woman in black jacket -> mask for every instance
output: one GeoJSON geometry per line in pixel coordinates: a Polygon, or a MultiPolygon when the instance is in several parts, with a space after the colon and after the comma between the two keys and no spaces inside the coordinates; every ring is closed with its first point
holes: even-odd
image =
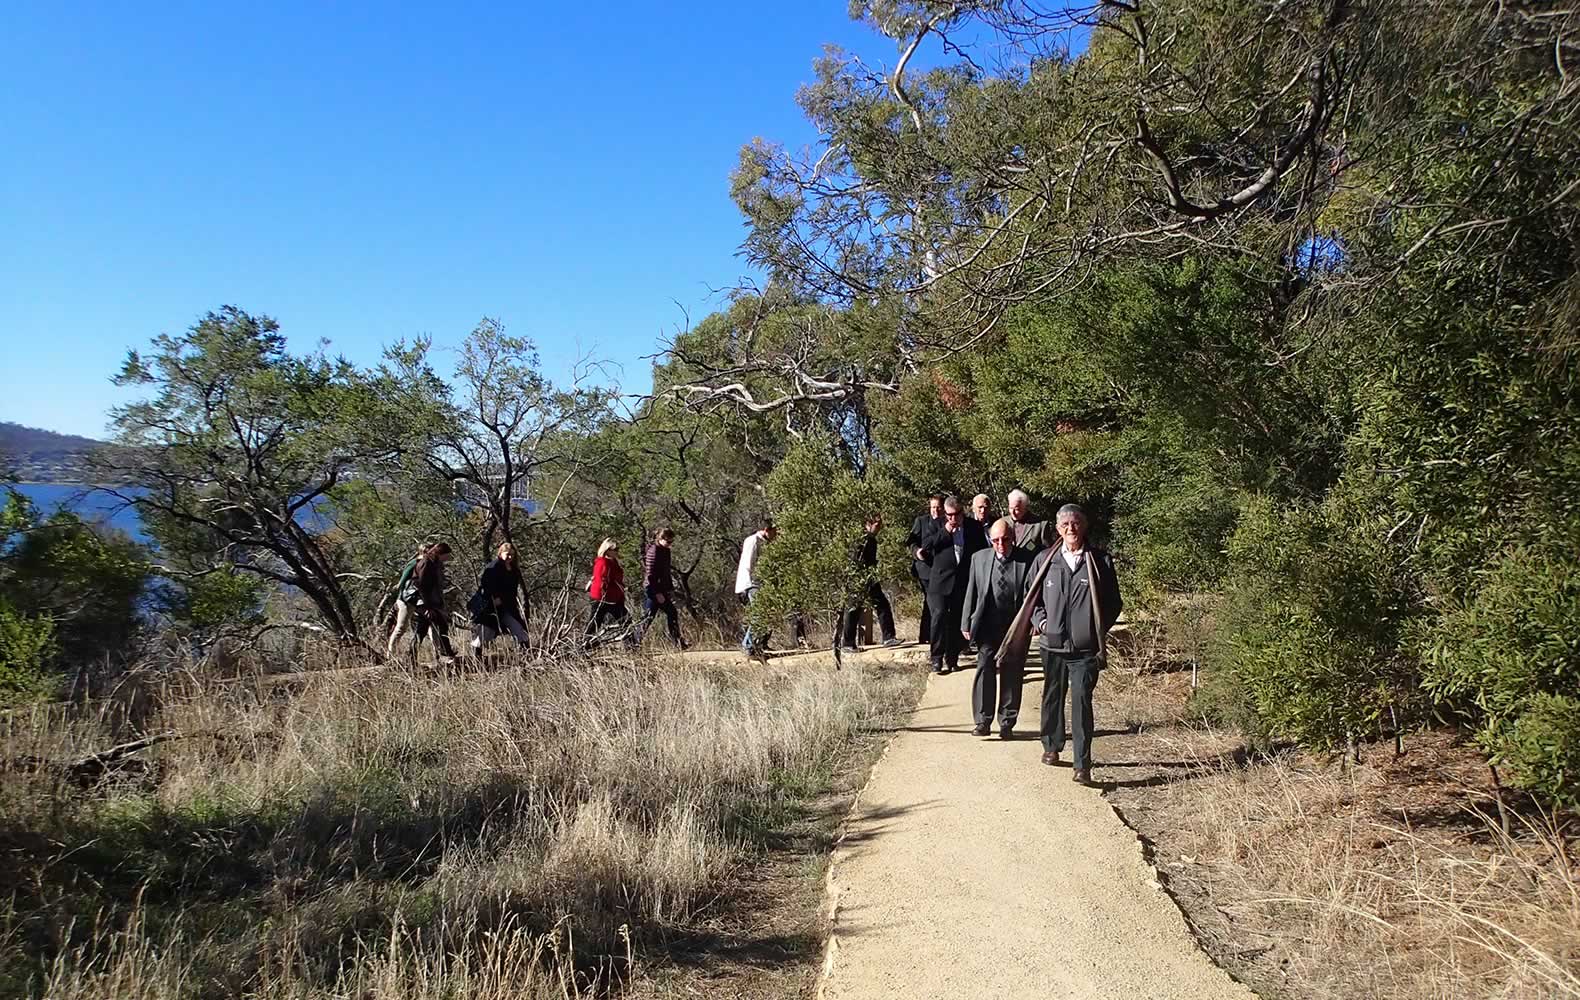
{"type": "Polygon", "coordinates": [[[435,647],[442,661],[453,660],[454,653],[449,640],[449,617],[445,609],[445,564],[451,559],[451,547],[443,541],[430,546],[418,562],[412,573],[410,602],[413,606],[413,636],[410,648],[410,655],[413,662],[417,661],[419,647],[428,632],[432,629],[435,647]]]}
{"type": "Polygon", "coordinates": [[[470,608],[476,632],[470,648],[474,654],[481,652],[482,648],[502,633],[509,632],[522,648],[529,645],[529,638],[518,601],[518,593],[524,589],[515,547],[507,541],[499,546],[495,559],[486,566],[481,575],[478,592],[470,608]]]}

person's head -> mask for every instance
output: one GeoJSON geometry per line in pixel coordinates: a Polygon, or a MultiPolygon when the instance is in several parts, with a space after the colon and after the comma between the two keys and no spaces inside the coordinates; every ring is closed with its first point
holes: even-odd
{"type": "Polygon", "coordinates": [[[963,520],[963,510],[960,500],[956,497],[951,495],[943,500],[943,515],[947,526],[951,529],[959,528],[963,520]]]}
{"type": "Polygon", "coordinates": [[[945,498],[940,495],[933,495],[928,498],[928,503],[929,517],[936,520],[944,515],[943,505],[945,498]]]}
{"type": "Polygon", "coordinates": [[[671,547],[675,534],[674,529],[667,527],[659,529],[655,537],[657,544],[667,547],[671,547]]]}
{"type": "Polygon", "coordinates": [[[618,543],[613,537],[605,537],[599,545],[597,552],[597,556],[601,558],[613,558],[617,556],[619,547],[618,543]]]}
{"type": "Polygon", "coordinates": [[[1025,520],[1029,512],[1030,500],[1028,494],[1018,488],[1011,491],[1008,497],[1009,512],[1016,522],[1025,520]]]}
{"type": "Polygon", "coordinates": [[[986,522],[991,512],[991,500],[988,494],[981,493],[972,498],[972,515],[979,522],[986,522]]]}
{"type": "Polygon", "coordinates": [[[440,541],[430,546],[426,555],[427,558],[434,559],[442,563],[450,561],[452,554],[451,548],[447,542],[440,541]]]}
{"type": "Polygon", "coordinates": [[[777,527],[771,519],[766,519],[760,525],[759,532],[766,541],[771,541],[778,535],[777,527]]]}
{"type": "Polygon", "coordinates": [[[1083,547],[1087,533],[1088,520],[1085,511],[1076,504],[1066,504],[1059,509],[1056,520],[1056,527],[1068,550],[1075,551],[1083,547]]]}
{"type": "Polygon", "coordinates": [[[1000,557],[1006,557],[1015,543],[1013,524],[1009,518],[1000,518],[994,522],[989,530],[989,539],[995,553],[1000,557]]]}
{"type": "Polygon", "coordinates": [[[505,542],[500,545],[496,551],[496,558],[513,566],[517,563],[517,552],[515,546],[509,542],[505,542]]]}
{"type": "Polygon", "coordinates": [[[882,527],[882,516],[878,513],[874,512],[869,514],[865,520],[865,529],[868,534],[876,534],[882,527]]]}
{"type": "Polygon", "coordinates": [[[421,559],[427,554],[431,547],[431,543],[427,542],[422,542],[417,545],[413,558],[417,559],[421,559]]]}

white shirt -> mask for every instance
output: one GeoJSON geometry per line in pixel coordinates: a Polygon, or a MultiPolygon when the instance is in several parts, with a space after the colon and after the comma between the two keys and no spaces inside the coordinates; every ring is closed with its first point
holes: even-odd
{"type": "Polygon", "coordinates": [[[1060,551],[1067,565],[1072,572],[1076,569],[1085,553],[1084,548],[1072,551],[1065,547],[1061,547],[1060,551]]]}
{"type": "Polygon", "coordinates": [[[754,578],[755,567],[761,552],[762,543],[766,540],[763,532],[759,531],[747,537],[742,545],[735,586],[735,594],[743,594],[756,586],[754,578]]]}

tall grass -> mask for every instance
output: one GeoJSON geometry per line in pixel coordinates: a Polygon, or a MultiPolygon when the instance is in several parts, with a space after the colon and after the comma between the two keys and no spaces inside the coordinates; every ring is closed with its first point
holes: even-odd
{"type": "MultiPolygon", "coordinates": [[[[612,662],[448,678],[399,673],[315,681],[299,693],[259,684],[194,680],[161,684],[141,728],[183,734],[142,753],[151,766],[85,791],[48,770],[7,773],[0,782],[0,858],[17,890],[0,908],[0,990],[57,996],[564,997],[640,972],[645,956],[733,888],[733,876],[830,781],[864,732],[885,725],[908,701],[915,679],[904,671],[728,669],[612,662]]],[[[71,760],[115,741],[125,727],[115,718],[40,712],[9,715],[0,752],[4,760],[71,760]]]]}
{"type": "MultiPolygon", "coordinates": [[[[1199,880],[1212,887],[1214,904],[1227,920],[1228,934],[1278,951],[1291,995],[1318,997],[1388,996],[1409,1000],[1580,998],[1580,873],[1570,852],[1571,818],[1533,809],[1507,833],[1495,817],[1478,812],[1479,789],[1443,797],[1444,778],[1427,769],[1393,779],[1382,770],[1290,754],[1224,770],[1216,759],[1199,758],[1203,776],[1160,790],[1161,806],[1180,825],[1165,838],[1174,854],[1157,858],[1166,871],[1197,867],[1199,880]]],[[[1177,740],[1157,740],[1177,757],[1189,759],[1212,735],[1182,732],[1177,740]]]]}

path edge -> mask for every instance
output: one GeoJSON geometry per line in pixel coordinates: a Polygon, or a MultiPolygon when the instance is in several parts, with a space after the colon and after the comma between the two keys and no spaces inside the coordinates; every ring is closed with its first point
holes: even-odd
{"type": "MultiPolygon", "coordinates": [[[[858,813],[876,772],[890,753],[901,731],[897,728],[885,742],[882,750],[868,769],[866,777],[839,824],[839,832],[831,848],[825,880],[824,893],[826,936],[823,953],[812,995],[816,1000],[826,1000],[828,986],[836,967],[839,948],[839,933],[840,891],[836,883],[836,876],[843,858],[846,839],[850,831],[852,821],[858,813]]],[[[905,718],[908,723],[920,708],[933,681],[933,675],[930,671],[915,704],[906,714],[905,718]]]]}

